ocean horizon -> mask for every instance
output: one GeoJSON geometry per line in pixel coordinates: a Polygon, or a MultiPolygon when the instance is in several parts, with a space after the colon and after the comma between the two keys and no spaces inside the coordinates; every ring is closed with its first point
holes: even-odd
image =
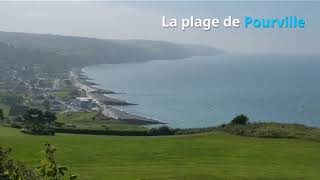
{"type": "Polygon", "coordinates": [[[319,55],[283,55],[275,54],[271,55],[261,54],[222,54],[224,55],[196,57],[172,60],[155,60],[138,63],[108,64],[89,66],[82,69],[100,88],[113,91],[120,94],[107,95],[139,105],[131,106],[117,106],[116,108],[135,114],[153,118],[166,123],[171,127],[180,128],[189,128],[214,126],[230,122],[233,117],[240,114],[248,115],[252,122],[268,122],[297,123],[312,126],[320,126],[320,86],[319,82],[320,74],[318,70],[320,66],[319,55]]]}

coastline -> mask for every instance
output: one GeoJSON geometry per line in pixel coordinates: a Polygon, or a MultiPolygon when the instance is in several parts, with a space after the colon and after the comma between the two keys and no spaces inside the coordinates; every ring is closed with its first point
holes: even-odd
{"type": "Polygon", "coordinates": [[[70,71],[70,75],[74,82],[75,87],[76,87],[82,91],[98,105],[101,112],[105,117],[126,122],[129,124],[143,125],[162,124],[167,124],[159,120],[153,119],[149,117],[142,116],[126,112],[118,109],[113,106],[124,106],[137,105],[139,104],[132,103],[111,97],[106,94],[116,94],[118,93],[113,91],[102,89],[96,87],[98,84],[92,81],[84,71],[84,67],[78,69],[70,71]]]}

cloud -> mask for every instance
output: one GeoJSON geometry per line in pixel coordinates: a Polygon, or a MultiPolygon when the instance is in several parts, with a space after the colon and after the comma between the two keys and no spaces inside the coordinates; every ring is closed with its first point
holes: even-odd
{"type": "Polygon", "coordinates": [[[215,2],[198,3],[188,2],[177,2],[173,3],[165,2],[143,2],[127,3],[105,2],[81,2],[0,2],[0,30],[5,31],[25,32],[51,34],[91,37],[107,39],[142,39],[171,41],[181,43],[187,43],[206,44],[218,47],[233,52],[245,52],[254,53],[258,52],[293,53],[313,53],[318,51],[320,39],[317,35],[319,31],[319,23],[313,16],[319,16],[319,12],[317,12],[317,6],[320,7],[320,3],[310,4],[305,4],[293,3],[287,4],[257,3],[233,2],[229,3],[215,2]],[[161,17],[164,15],[179,18],[191,16],[210,17],[225,17],[229,15],[241,17],[249,14],[252,16],[265,16],[296,15],[306,16],[307,21],[306,28],[302,30],[281,30],[277,29],[269,30],[247,30],[243,28],[230,30],[222,28],[216,29],[206,32],[196,29],[183,32],[179,30],[165,29],[161,27],[161,17]]]}

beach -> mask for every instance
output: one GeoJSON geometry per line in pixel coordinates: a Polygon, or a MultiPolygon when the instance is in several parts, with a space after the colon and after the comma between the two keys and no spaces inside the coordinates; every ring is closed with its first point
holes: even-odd
{"type": "Polygon", "coordinates": [[[113,94],[116,92],[105,90],[100,89],[94,86],[96,84],[94,83],[88,83],[88,79],[82,71],[71,71],[70,75],[74,82],[75,87],[84,92],[85,92],[86,96],[91,99],[96,103],[99,108],[101,112],[105,117],[126,122],[130,124],[144,125],[153,124],[166,124],[162,122],[161,121],[146,117],[126,112],[118,109],[112,106],[125,106],[136,105],[138,104],[131,103],[121,100],[107,96],[106,94],[113,94]]]}

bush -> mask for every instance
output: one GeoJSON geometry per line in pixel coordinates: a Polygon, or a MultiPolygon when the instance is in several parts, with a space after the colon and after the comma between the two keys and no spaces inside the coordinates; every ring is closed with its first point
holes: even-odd
{"type": "Polygon", "coordinates": [[[55,122],[52,124],[56,127],[63,127],[65,124],[66,123],[60,122],[55,122]]]}
{"type": "Polygon", "coordinates": [[[43,127],[40,129],[36,128],[32,128],[33,127],[29,128],[23,128],[22,127],[21,132],[32,135],[48,135],[52,136],[56,134],[55,133],[54,129],[53,129],[49,127],[43,127]]]}
{"type": "Polygon", "coordinates": [[[214,131],[218,128],[216,127],[207,127],[205,128],[197,128],[181,129],[175,129],[175,135],[183,135],[194,134],[205,133],[214,131]]]}
{"type": "Polygon", "coordinates": [[[232,125],[247,125],[249,122],[249,118],[245,115],[242,114],[237,116],[229,123],[232,125]]]}
{"type": "Polygon", "coordinates": [[[0,109],[0,119],[1,121],[4,120],[5,116],[4,118],[4,113],[3,109],[0,109]]]}
{"type": "Polygon", "coordinates": [[[82,134],[99,135],[109,135],[126,136],[148,136],[148,131],[133,131],[127,130],[129,131],[111,130],[107,129],[103,130],[95,129],[85,129],[67,128],[59,128],[57,127],[54,129],[56,133],[65,133],[78,134],[82,134]]]}
{"type": "Polygon", "coordinates": [[[50,180],[61,180],[63,179],[76,180],[78,176],[72,175],[68,176],[70,177],[65,177],[65,172],[69,170],[65,167],[60,165],[57,161],[55,157],[56,148],[47,143],[45,146],[45,155],[37,169],[31,169],[27,168],[24,164],[19,161],[14,160],[9,157],[11,152],[11,148],[5,148],[0,146],[0,180],[41,180],[45,179],[50,180]]]}
{"type": "Polygon", "coordinates": [[[12,120],[15,122],[23,122],[23,118],[20,116],[16,117],[12,120]]]}
{"type": "Polygon", "coordinates": [[[23,127],[22,126],[21,123],[15,122],[14,121],[10,123],[10,127],[19,129],[23,127]]]}
{"type": "Polygon", "coordinates": [[[172,129],[166,126],[164,126],[157,128],[153,128],[147,131],[145,130],[141,131],[131,130],[121,131],[123,130],[112,130],[108,129],[105,125],[106,128],[104,130],[94,129],[87,129],[67,128],[59,128],[57,127],[54,129],[56,133],[62,133],[81,134],[101,135],[108,135],[127,136],[152,136],[171,135],[175,135],[177,131],[176,129],[172,129]]]}
{"type": "MultiPolygon", "coordinates": [[[[46,145],[45,143],[45,155],[43,159],[41,160],[40,164],[37,168],[38,175],[43,179],[58,180],[62,179],[65,175],[65,172],[68,171],[68,168],[60,165],[57,161],[55,157],[56,149],[57,151],[56,147],[53,146],[47,143],[46,145]]],[[[69,180],[73,180],[77,179],[77,176],[73,175],[72,174],[69,178],[69,180]]]]}
{"type": "Polygon", "coordinates": [[[163,135],[173,135],[175,134],[175,130],[170,128],[167,126],[162,126],[158,128],[153,128],[149,130],[148,134],[152,136],[163,135]]]}
{"type": "Polygon", "coordinates": [[[9,158],[9,154],[12,152],[11,148],[5,148],[0,146],[0,179],[3,180],[28,180],[40,180],[40,178],[38,178],[33,170],[26,168],[26,166],[20,162],[9,158]]]}

